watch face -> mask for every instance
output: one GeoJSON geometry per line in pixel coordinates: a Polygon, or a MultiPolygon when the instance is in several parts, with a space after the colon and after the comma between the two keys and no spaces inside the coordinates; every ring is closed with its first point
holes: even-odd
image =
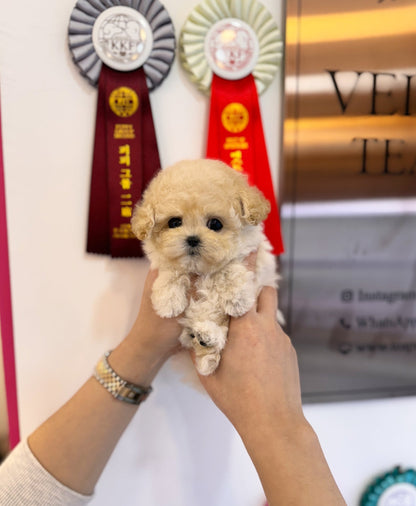
{"type": "Polygon", "coordinates": [[[234,80],[240,79],[251,73],[256,65],[259,53],[259,45],[256,34],[250,26],[242,20],[235,18],[227,18],[217,22],[211,27],[206,36],[205,41],[205,55],[209,65],[214,73],[225,79],[234,80]]]}
{"type": "Polygon", "coordinates": [[[107,9],[98,16],[93,26],[92,37],[94,48],[100,59],[109,67],[121,71],[130,71],[138,68],[144,65],[152,50],[153,44],[153,37],[151,28],[145,17],[139,12],[131,7],[119,6],[115,6],[107,9]]]}

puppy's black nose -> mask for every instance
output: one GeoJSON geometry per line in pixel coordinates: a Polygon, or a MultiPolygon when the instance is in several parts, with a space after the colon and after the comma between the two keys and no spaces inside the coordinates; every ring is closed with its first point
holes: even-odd
{"type": "Polygon", "coordinates": [[[189,236],[186,240],[187,244],[192,247],[197,247],[200,243],[201,242],[198,236],[189,236]]]}

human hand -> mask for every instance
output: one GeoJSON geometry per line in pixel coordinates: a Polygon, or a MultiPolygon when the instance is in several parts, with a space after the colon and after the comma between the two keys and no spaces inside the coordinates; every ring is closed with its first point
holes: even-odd
{"type": "Polygon", "coordinates": [[[135,382],[144,386],[150,384],[156,374],[165,361],[173,354],[180,349],[179,336],[181,332],[181,327],[176,318],[162,318],[154,311],[151,299],[152,286],[158,275],[157,270],[149,270],[145,282],[139,311],[135,321],[129,333],[111,355],[109,360],[115,370],[120,371],[117,367],[117,361],[122,362],[120,366],[124,372],[124,378],[131,382],[135,382]]]}
{"type": "Polygon", "coordinates": [[[158,276],[158,271],[151,269],[148,273],[145,282],[139,312],[130,332],[139,342],[141,346],[152,350],[155,354],[159,354],[166,358],[177,351],[180,347],[178,340],[181,331],[181,327],[176,318],[163,318],[158,315],[154,309],[152,304],[151,297],[153,284],[158,276]]]}
{"type": "Polygon", "coordinates": [[[229,419],[243,438],[256,431],[261,427],[289,426],[303,420],[297,359],[295,351],[289,338],[276,321],[277,293],[274,288],[264,287],[259,295],[257,303],[248,313],[238,318],[231,318],[227,342],[219,367],[213,375],[200,377],[200,381],[217,406],[229,419]]]}

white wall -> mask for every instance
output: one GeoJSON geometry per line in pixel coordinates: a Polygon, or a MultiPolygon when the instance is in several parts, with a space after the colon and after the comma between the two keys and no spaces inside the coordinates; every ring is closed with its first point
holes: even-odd
{"type": "MultiPolygon", "coordinates": [[[[96,96],[96,91],[81,78],[71,61],[66,40],[67,24],[75,0],[21,1],[0,4],[0,72],[2,92],[3,128],[12,289],[21,433],[23,437],[67,399],[88,376],[101,353],[116,344],[129,328],[136,311],[147,266],[146,260],[113,260],[84,253],[96,96]]],[[[150,506],[257,506],[263,503],[264,497],[255,472],[239,440],[228,423],[207,398],[182,383],[175,372],[167,365],[154,383],[155,390],[125,433],[98,486],[94,504],[102,506],[116,504],[150,506]]],[[[396,464],[414,465],[416,441],[414,426],[415,398],[369,402],[307,406],[305,412],[317,431],[334,472],[349,505],[357,504],[361,490],[372,475],[396,464]]],[[[170,76],[151,97],[162,163],[167,165],[183,158],[201,157],[204,151],[208,101],[188,81],[175,60],[170,76]]],[[[275,179],[277,172],[281,88],[278,76],[261,100],[269,153],[275,179]]],[[[199,2],[166,0],[165,4],[179,32],[187,14],[199,2]]],[[[281,26],[280,2],[263,1],[281,26]]]]}

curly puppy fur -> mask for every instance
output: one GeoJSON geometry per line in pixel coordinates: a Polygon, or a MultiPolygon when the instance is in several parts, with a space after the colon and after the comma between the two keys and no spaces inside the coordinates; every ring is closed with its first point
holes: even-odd
{"type": "Polygon", "coordinates": [[[263,232],[262,222],[269,213],[270,205],[258,189],[248,184],[246,177],[219,161],[202,159],[182,161],[159,172],[151,182],[135,209],[132,220],[133,233],[140,239],[153,268],[158,269],[159,274],[153,286],[152,301],[155,311],[162,317],[175,317],[182,315],[180,322],[183,328],[180,340],[183,346],[194,349],[197,368],[200,374],[207,375],[212,373],[218,365],[227,338],[229,317],[243,315],[253,306],[260,286],[276,286],[277,275],[274,257],[271,253],[271,247],[263,232]],[[249,271],[244,264],[244,259],[254,250],[258,251],[255,272],[249,271]],[[190,286],[193,285],[192,295],[189,299],[190,286]]]}

